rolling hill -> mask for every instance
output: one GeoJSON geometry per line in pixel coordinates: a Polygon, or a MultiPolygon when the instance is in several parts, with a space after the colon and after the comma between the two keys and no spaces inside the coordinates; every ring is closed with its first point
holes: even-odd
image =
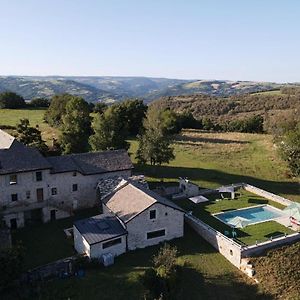
{"type": "Polygon", "coordinates": [[[278,90],[285,85],[281,84],[264,82],[237,81],[217,80],[185,80],[162,78],[138,77],[91,76],[0,76],[0,92],[7,91],[12,91],[21,95],[28,100],[37,97],[42,97],[51,98],[54,94],[69,93],[84,97],[87,101],[94,102],[102,101],[109,102],[121,101],[127,98],[141,98],[147,103],[164,96],[195,95],[204,94],[204,95],[228,97],[233,95],[278,90]]]}

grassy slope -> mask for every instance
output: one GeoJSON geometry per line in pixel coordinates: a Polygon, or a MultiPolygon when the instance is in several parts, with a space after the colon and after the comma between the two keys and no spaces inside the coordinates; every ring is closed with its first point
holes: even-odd
{"type": "MultiPolygon", "coordinates": [[[[297,179],[292,179],[287,177],[288,170],[286,164],[280,159],[272,142],[272,136],[268,135],[233,133],[205,133],[194,131],[184,131],[183,135],[178,137],[174,146],[175,147],[176,159],[169,164],[159,167],[153,167],[149,166],[141,167],[137,166],[136,171],[147,175],[150,180],[159,181],[162,179],[166,181],[178,181],[178,177],[186,177],[203,187],[217,187],[224,184],[228,184],[240,182],[245,182],[262,188],[269,191],[286,197],[293,200],[300,201],[300,191],[297,179]]],[[[137,148],[137,141],[132,141],[130,151],[132,153],[131,157],[134,161],[134,154],[137,148]]]]}
{"type": "Polygon", "coordinates": [[[283,247],[279,249],[271,250],[264,256],[252,259],[250,262],[254,264],[256,272],[256,276],[265,291],[269,291],[274,295],[276,299],[292,299],[296,300],[299,299],[300,291],[300,254],[299,256],[300,248],[300,242],[293,245],[283,247]]]}

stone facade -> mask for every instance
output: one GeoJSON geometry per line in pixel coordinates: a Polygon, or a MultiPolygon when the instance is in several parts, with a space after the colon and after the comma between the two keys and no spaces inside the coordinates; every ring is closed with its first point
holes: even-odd
{"type": "Polygon", "coordinates": [[[156,203],[141,213],[131,220],[126,224],[126,228],[128,232],[128,250],[133,250],[137,248],[142,248],[160,243],[161,242],[184,236],[184,213],[171,207],[158,203],[156,203]],[[158,237],[151,238],[147,238],[147,233],[156,231],[165,230],[165,235],[158,237]],[[150,219],[150,211],[153,211],[154,209],[156,217],[154,219],[150,219]]]}
{"type": "Polygon", "coordinates": [[[17,184],[10,184],[10,175],[0,175],[0,206],[2,210],[3,219],[8,227],[11,227],[13,223],[9,220],[14,219],[17,227],[23,227],[27,219],[32,219],[35,217],[40,219],[44,222],[48,222],[52,218],[58,219],[70,216],[74,210],[91,207],[93,207],[97,202],[96,190],[98,182],[114,176],[121,176],[127,179],[131,174],[131,170],[127,170],[101,174],[83,175],[78,172],[69,172],[52,174],[49,170],[40,170],[40,171],[17,173],[17,184]],[[42,180],[36,181],[36,172],[41,172],[42,180]],[[12,201],[12,195],[17,195],[17,200],[12,201]]]}

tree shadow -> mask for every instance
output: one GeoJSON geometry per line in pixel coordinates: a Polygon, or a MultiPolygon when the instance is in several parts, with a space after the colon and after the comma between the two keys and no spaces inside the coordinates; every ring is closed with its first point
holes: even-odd
{"type": "Polygon", "coordinates": [[[248,203],[261,204],[268,204],[268,200],[253,198],[249,198],[248,201],[248,203]]]}
{"type": "Polygon", "coordinates": [[[228,173],[218,170],[212,169],[192,168],[186,167],[164,166],[155,166],[145,165],[143,166],[135,164],[135,171],[138,173],[143,173],[148,176],[158,179],[158,180],[165,179],[168,181],[173,180],[180,177],[186,177],[193,181],[199,181],[203,180],[218,185],[228,185],[234,183],[242,183],[240,182],[251,184],[255,186],[276,194],[284,193],[288,193],[292,195],[300,195],[300,185],[298,182],[288,181],[274,181],[265,179],[257,178],[250,176],[244,175],[240,175],[228,173]]]}
{"type": "Polygon", "coordinates": [[[195,143],[204,143],[223,144],[249,144],[249,141],[233,140],[227,139],[200,137],[201,136],[197,136],[199,137],[193,136],[180,135],[176,137],[175,143],[182,144],[188,144],[195,145],[195,143]]]}
{"type": "Polygon", "coordinates": [[[265,293],[260,292],[257,285],[247,283],[246,280],[239,278],[233,274],[225,276],[211,276],[209,277],[200,273],[199,271],[188,265],[184,265],[180,271],[181,282],[179,283],[181,287],[178,291],[176,299],[180,299],[199,300],[203,299],[222,300],[246,300],[250,299],[263,300],[274,299],[272,296],[265,293]]]}

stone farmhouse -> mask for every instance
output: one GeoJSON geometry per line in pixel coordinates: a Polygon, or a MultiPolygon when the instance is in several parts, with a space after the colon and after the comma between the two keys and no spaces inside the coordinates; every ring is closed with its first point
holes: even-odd
{"type": "Polygon", "coordinates": [[[150,190],[146,187],[129,179],[130,180],[122,180],[120,184],[108,195],[102,199],[102,214],[86,219],[80,220],[75,222],[73,227],[74,231],[74,246],[78,253],[85,254],[91,258],[99,258],[109,253],[115,257],[127,251],[154,245],[164,241],[184,236],[184,211],[172,202],[165,198],[150,190]]]}
{"type": "Polygon", "coordinates": [[[19,142],[12,136],[1,130],[0,131],[0,215],[8,227],[13,228],[22,227],[26,224],[31,222],[38,221],[46,222],[52,220],[70,216],[74,210],[94,206],[97,202],[97,185],[99,181],[114,176],[121,176],[126,178],[131,175],[133,167],[132,163],[126,151],[122,150],[76,154],[53,157],[44,157],[36,149],[26,146],[19,142]]]}

